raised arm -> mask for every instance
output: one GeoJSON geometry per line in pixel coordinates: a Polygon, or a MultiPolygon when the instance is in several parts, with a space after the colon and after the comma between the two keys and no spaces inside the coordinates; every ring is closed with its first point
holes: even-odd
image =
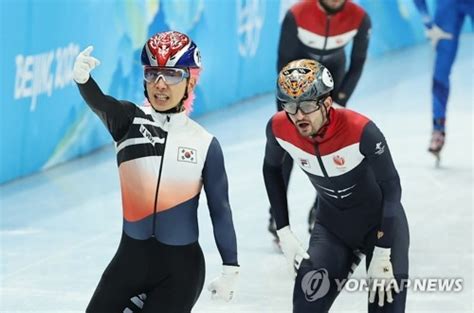
{"type": "Polygon", "coordinates": [[[100,62],[89,54],[93,51],[93,47],[89,46],[77,56],[73,69],[73,78],[77,84],[81,95],[88,105],[100,118],[111,134],[115,141],[119,141],[126,133],[132,121],[136,107],[134,104],[126,101],[120,101],[103,93],[100,88],[90,75],[90,73],[100,62]]]}

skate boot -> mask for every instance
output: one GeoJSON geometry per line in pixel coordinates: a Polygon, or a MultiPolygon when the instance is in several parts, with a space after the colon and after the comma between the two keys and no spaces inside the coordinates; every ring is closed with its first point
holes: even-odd
{"type": "Polygon", "coordinates": [[[432,133],[432,135],[430,143],[428,150],[431,153],[436,157],[437,164],[435,165],[439,166],[440,158],[440,153],[444,145],[445,141],[445,131],[435,130],[432,133]]]}

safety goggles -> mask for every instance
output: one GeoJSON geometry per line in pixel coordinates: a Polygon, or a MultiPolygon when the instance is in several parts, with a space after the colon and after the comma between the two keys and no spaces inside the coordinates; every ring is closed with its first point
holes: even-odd
{"type": "Polygon", "coordinates": [[[282,103],[282,107],[287,114],[295,115],[299,109],[302,113],[307,114],[314,112],[320,109],[321,106],[325,98],[326,97],[315,100],[308,100],[296,102],[284,102],[282,103]]]}
{"type": "Polygon", "coordinates": [[[161,77],[167,85],[171,85],[178,84],[184,79],[189,77],[189,73],[187,70],[180,68],[173,68],[151,67],[144,67],[144,81],[151,83],[157,83],[161,77]]]}

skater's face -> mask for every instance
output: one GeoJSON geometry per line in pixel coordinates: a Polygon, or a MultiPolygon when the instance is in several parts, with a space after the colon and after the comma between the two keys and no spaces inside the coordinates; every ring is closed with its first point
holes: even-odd
{"type": "Polygon", "coordinates": [[[318,0],[322,3],[327,7],[331,9],[336,11],[340,9],[344,4],[347,1],[345,0],[318,0]]]}
{"type": "Polygon", "coordinates": [[[195,78],[189,76],[189,71],[182,69],[177,69],[173,72],[172,68],[159,69],[155,68],[153,69],[145,69],[145,79],[149,102],[156,111],[163,112],[176,107],[181,101],[187,92],[188,96],[192,91],[196,82],[195,78]]]}
{"type": "Polygon", "coordinates": [[[319,109],[313,112],[305,114],[299,108],[295,114],[288,114],[295,126],[298,131],[302,136],[309,137],[316,135],[321,128],[327,121],[327,117],[328,111],[332,103],[332,99],[329,95],[322,103],[319,109]]]}

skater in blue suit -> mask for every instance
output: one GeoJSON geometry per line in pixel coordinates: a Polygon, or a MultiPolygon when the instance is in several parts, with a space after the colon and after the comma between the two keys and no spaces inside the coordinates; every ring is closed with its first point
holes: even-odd
{"type": "Polygon", "coordinates": [[[431,17],[425,0],[413,0],[423,18],[423,22],[426,28],[426,33],[432,44],[436,52],[436,56],[433,77],[432,93],[433,129],[431,141],[428,150],[438,157],[443,147],[445,140],[445,127],[447,103],[450,87],[449,78],[452,66],[454,62],[459,42],[459,38],[465,17],[470,16],[471,20],[471,24],[474,23],[474,0],[437,0],[434,18],[431,17]]]}

